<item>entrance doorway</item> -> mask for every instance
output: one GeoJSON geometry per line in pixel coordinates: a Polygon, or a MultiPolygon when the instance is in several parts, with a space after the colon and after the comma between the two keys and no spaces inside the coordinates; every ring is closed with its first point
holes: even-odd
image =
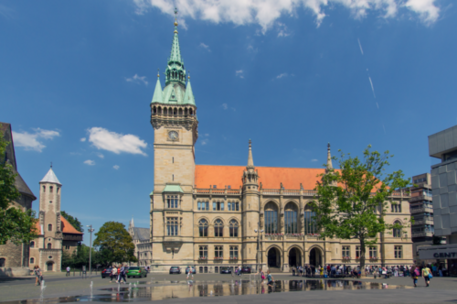
{"type": "Polygon", "coordinates": [[[296,267],[301,266],[301,255],[300,251],[296,248],[292,248],[289,252],[289,267],[293,267],[296,266],[296,267]]]}
{"type": "Polygon", "coordinates": [[[279,268],[280,266],[280,254],[277,248],[271,248],[268,252],[268,267],[274,267],[279,268]]]}
{"type": "Polygon", "coordinates": [[[55,263],[51,262],[47,262],[46,264],[47,268],[47,271],[53,271],[53,264],[55,263]]]}
{"type": "Polygon", "coordinates": [[[322,263],[322,256],[320,250],[316,248],[313,248],[310,252],[309,258],[310,264],[310,265],[319,266],[323,266],[322,263]]]}

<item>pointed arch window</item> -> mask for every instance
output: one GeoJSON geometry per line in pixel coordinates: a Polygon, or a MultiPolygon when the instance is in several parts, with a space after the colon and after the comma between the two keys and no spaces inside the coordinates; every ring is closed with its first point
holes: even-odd
{"type": "Polygon", "coordinates": [[[202,237],[207,237],[208,235],[208,224],[207,220],[203,219],[202,218],[199,222],[199,236],[202,237]]]}
{"type": "Polygon", "coordinates": [[[214,227],[214,231],[215,237],[223,237],[223,224],[222,220],[218,219],[215,222],[214,227]]]}
{"type": "Polygon", "coordinates": [[[284,218],[285,216],[285,233],[288,234],[293,234],[298,233],[298,218],[297,220],[298,215],[297,208],[295,204],[290,202],[291,203],[286,204],[284,218]]]}
{"type": "Polygon", "coordinates": [[[265,216],[265,233],[267,234],[271,234],[278,233],[278,211],[277,207],[273,202],[269,202],[265,207],[264,218],[265,216]]]}
{"type": "Polygon", "coordinates": [[[30,243],[30,248],[34,248],[35,247],[35,243],[36,242],[32,241],[30,243]]]}
{"type": "Polygon", "coordinates": [[[52,249],[52,244],[50,243],[47,244],[47,249],[52,249]]]}
{"type": "Polygon", "coordinates": [[[229,230],[230,237],[238,237],[238,222],[236,220],[232,219],[230,222],[229,230]]]}
{"type": "Polygon", "coordinates": [[[310,206],[306,206],[305,209],[304,214],[305,234],[316,234],[317,232],[317,228],[314,217],[315,217],[316,214],[310,206]]]}
{"type": "MultiPolygon", "coordinates": [[[[400,228],[393,228],[393,237],[397,238],[401,238],[402,236],[402,229],[400,228]]],[[[395,220],[394,225],[400,225],[402,224],[398,221],[396,221],[395,220]]]]}

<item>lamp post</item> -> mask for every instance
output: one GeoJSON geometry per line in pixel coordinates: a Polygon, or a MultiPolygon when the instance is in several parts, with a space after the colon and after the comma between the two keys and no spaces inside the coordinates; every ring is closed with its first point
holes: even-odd
{"type": "Polygon", "coordinates": [[[259,269],[260,259],[260,233],[263,233],[264,231],[265,230],[260,230],[260,222],[258,222],[258,229],[253,230],[257,233],[257,255],[256,259],[257,265],[256,267],[258,272],[259,269]]]}
{"type": "Polygon", "coordinates": [[[92,227],[92,225],[85,225],[90,228],[88,230],[90,233],[90,243],[89,260],[89,272],[91,275],[91,260],[92,238],[92,234],[94,230],[92,227]]]}

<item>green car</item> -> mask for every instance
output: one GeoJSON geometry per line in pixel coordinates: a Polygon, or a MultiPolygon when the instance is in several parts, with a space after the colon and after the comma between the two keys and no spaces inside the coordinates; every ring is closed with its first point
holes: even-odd
{"type": "Polygon", "coordinates": [[[147,272],[143,268],[137,267],[129,267],[127,274],[127,278],[136,277],[140,278],[145,277],[147,277],[147,272]]]}

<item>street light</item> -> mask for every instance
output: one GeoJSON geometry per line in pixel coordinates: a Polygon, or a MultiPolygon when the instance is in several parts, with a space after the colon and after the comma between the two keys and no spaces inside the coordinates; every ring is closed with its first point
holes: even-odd
{"type": "Polygon", "coordinates": [[[89,260],[89,272],[91,275],[91,257],[92,241],[92,234],[94,230],[92,227],[92,225],[85,225],[90,228],[88,230],[90,233],[90,243],[89,260]]]}
{"type": "Polygon", "coordinates": [[[260,222],[258,222],[258,229],[254,229],[255,233],[257,233],[257,256],[256,258],[257,265],[256,267],[258,272],[260,261],[260,233],[262,233],[264,232],[263,228],[261,231],[260,228],[260,222]]]}

